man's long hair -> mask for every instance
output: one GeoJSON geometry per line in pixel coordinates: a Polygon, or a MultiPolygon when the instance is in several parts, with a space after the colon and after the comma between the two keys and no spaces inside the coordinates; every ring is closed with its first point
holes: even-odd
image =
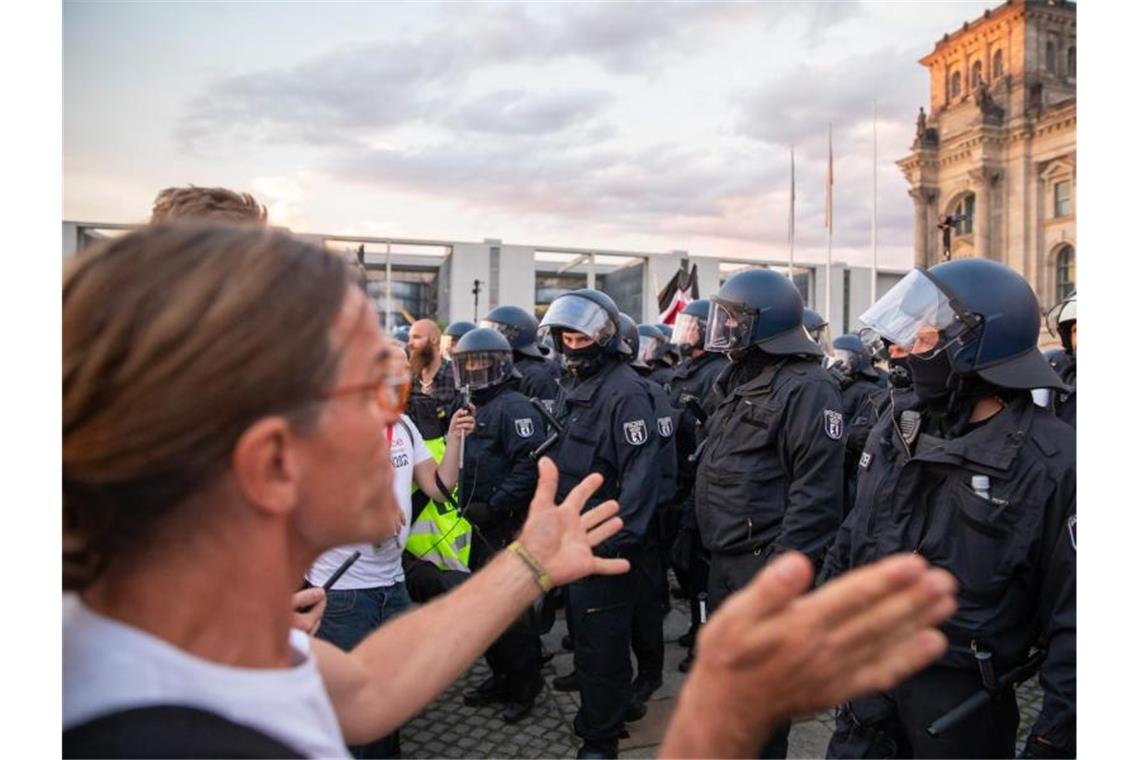
{"type": "Polygon", "coordinates": [[[334,382],[339,360],[329,334],[351,282],[345,262],[288,234],[262,228],[188,224],[146,227],[81,253],[65,270],[62,310],[63,364],[62,392],[63,564],[65,589],[84,588],[108,565],[145,547],[156,528],[193,494],[210,485],[227,466],[234,444],[253,422],[280,413],[304,433],[316,426],[321,406],[314,401],[334,382]]]}

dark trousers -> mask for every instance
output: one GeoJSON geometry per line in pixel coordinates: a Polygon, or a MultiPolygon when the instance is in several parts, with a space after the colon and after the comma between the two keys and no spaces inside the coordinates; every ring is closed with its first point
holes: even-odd
{"type": "Polygon", "coordinates": [[[836,729],[828,746],[827,757],[859,758],[1014,758],[1020,716],[1014,692],[1007,690],[996,699],[936,738],[927,735],[926,727],[982,688],[978,672],[938,667],[931,667],[908,679],[890,692],[857,699],[841,708],[836,720],[836,729]]]}
{"type": "MultiPolygon", "coordinates": [[[[710,617],[731,594],[748,584],[765,563],[760,556],[750,553],[735,555],[712,553],[709,566],[707,606],[710,617]]],[[[790,722],[774,726],[768,741],[759,754],[760,758],[783,758],[787,756],[788,740],[791,726],[790,722]]]]}
{"type": "Polygon", "coordinates": [[[663,671],[664,653],[663,624],[668,597],[667,581],[660,545],[647,546],[639,563],[631,568],[637,595],[633,614],[631,638],[632,649],[637,662],[637,677],[660,679],[663,671]]]}
{"type": "MultiPolygon", "coordinates": [[[[702,594],[707,596],[709,576],[709,561],[707,553],[699,543],[699,538],[694,534],[693,539],[696,544],[693,548],[688,571],[682,583],[689,602],[690,618],[690,629],[695,636],[701,625],[701,613],[700,604],[702,594]]],[[[707,608],[707,598],[705,616],[711,613],[707,608]]],[[[694,643],[690,650],[695,649],[695,637],[694,643]]]]}
{"type": "Polygon", "coordinates": [[[630,650],[636,580],[628,574],[613,576],[593,576],[570,584],[568,614],[573,619],[574,663],[582,702],[574,721],[575,733],[587,742],[615,747],[624,725],[624,715],[632,697],[630,650]]]}
{"type": "Polygon", "coordinates": [[[541,690],[543,683],[541,672],[541,643],[539,634],[535,628],[533,614],[529,612],[510,626],[488,649],[485,654],[486,660],[494,676],[503,682],[509,701],[523,703],[534,699],[541,690]]]}

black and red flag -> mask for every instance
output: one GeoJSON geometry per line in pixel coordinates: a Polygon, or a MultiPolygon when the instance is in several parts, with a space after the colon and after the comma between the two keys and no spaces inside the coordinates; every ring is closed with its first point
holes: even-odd
{"type": "Polygon", "coordinates": [[[673,325],[677,317],[690,302],[699,298],[699,292],[697,268],[694,264],[691,268],[686,260],[658,294],[659,316],[658,323],[673,325]]]}

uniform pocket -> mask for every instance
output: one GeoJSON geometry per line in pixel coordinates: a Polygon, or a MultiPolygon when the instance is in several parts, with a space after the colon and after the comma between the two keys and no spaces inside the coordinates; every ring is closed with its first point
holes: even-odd
{"type": "Polygon", "coordinates": [[[1024,544],[1022,532],[1018,530],[1017,505],[989,499],[974,492],[968,482],[953,480],[947,483],[950,509],[936,510],[937,516],[932,519],[930,528],[918,550],[933,563],[945,567],[959,579],[964,596],[987,599],[1000,597],[1007,588],[1015,567],[1021,562],[1024,544]]]}
{"type": "Polygon", "coordinates": [[[771,532],[772,527],[780,522],[786,504],[787,486],[780,462],[764,457],[747,471],[710,470],[707,474],[703,510],[707,518],[701,525],[702,535],[711,548],[723,551],[750,549],[757,548],[757,542],[771,532]]]}
{"type": "Polygon", "coordinates": [[[580,479],[599,469],[595,465],[595,456],[598,442],[574,430],[570,430],[566,433],[558,451],[556,461],[559,471],[575,479],[580,479]]]}

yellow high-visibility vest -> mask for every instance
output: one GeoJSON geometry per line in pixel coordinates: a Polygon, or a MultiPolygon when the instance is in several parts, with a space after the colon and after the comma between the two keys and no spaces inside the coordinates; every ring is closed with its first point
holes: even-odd
{"type": "MultiPolygon", "coordinates": [[[[473,531],[470,522],[449,505],[429,501],[410,527],[406,548],[414,556],[434,564],[442,570],[469,572],[470,551],[473,531]]],[[[442,437],[423,441],[437,463],[442,460],[445,450],[445,439],[442,437]]],[[[457,488],[453,490],[453,499],[458,499],[457,488]]],[[[418,487],[413,483],[413,491],[418,487]]]]}

